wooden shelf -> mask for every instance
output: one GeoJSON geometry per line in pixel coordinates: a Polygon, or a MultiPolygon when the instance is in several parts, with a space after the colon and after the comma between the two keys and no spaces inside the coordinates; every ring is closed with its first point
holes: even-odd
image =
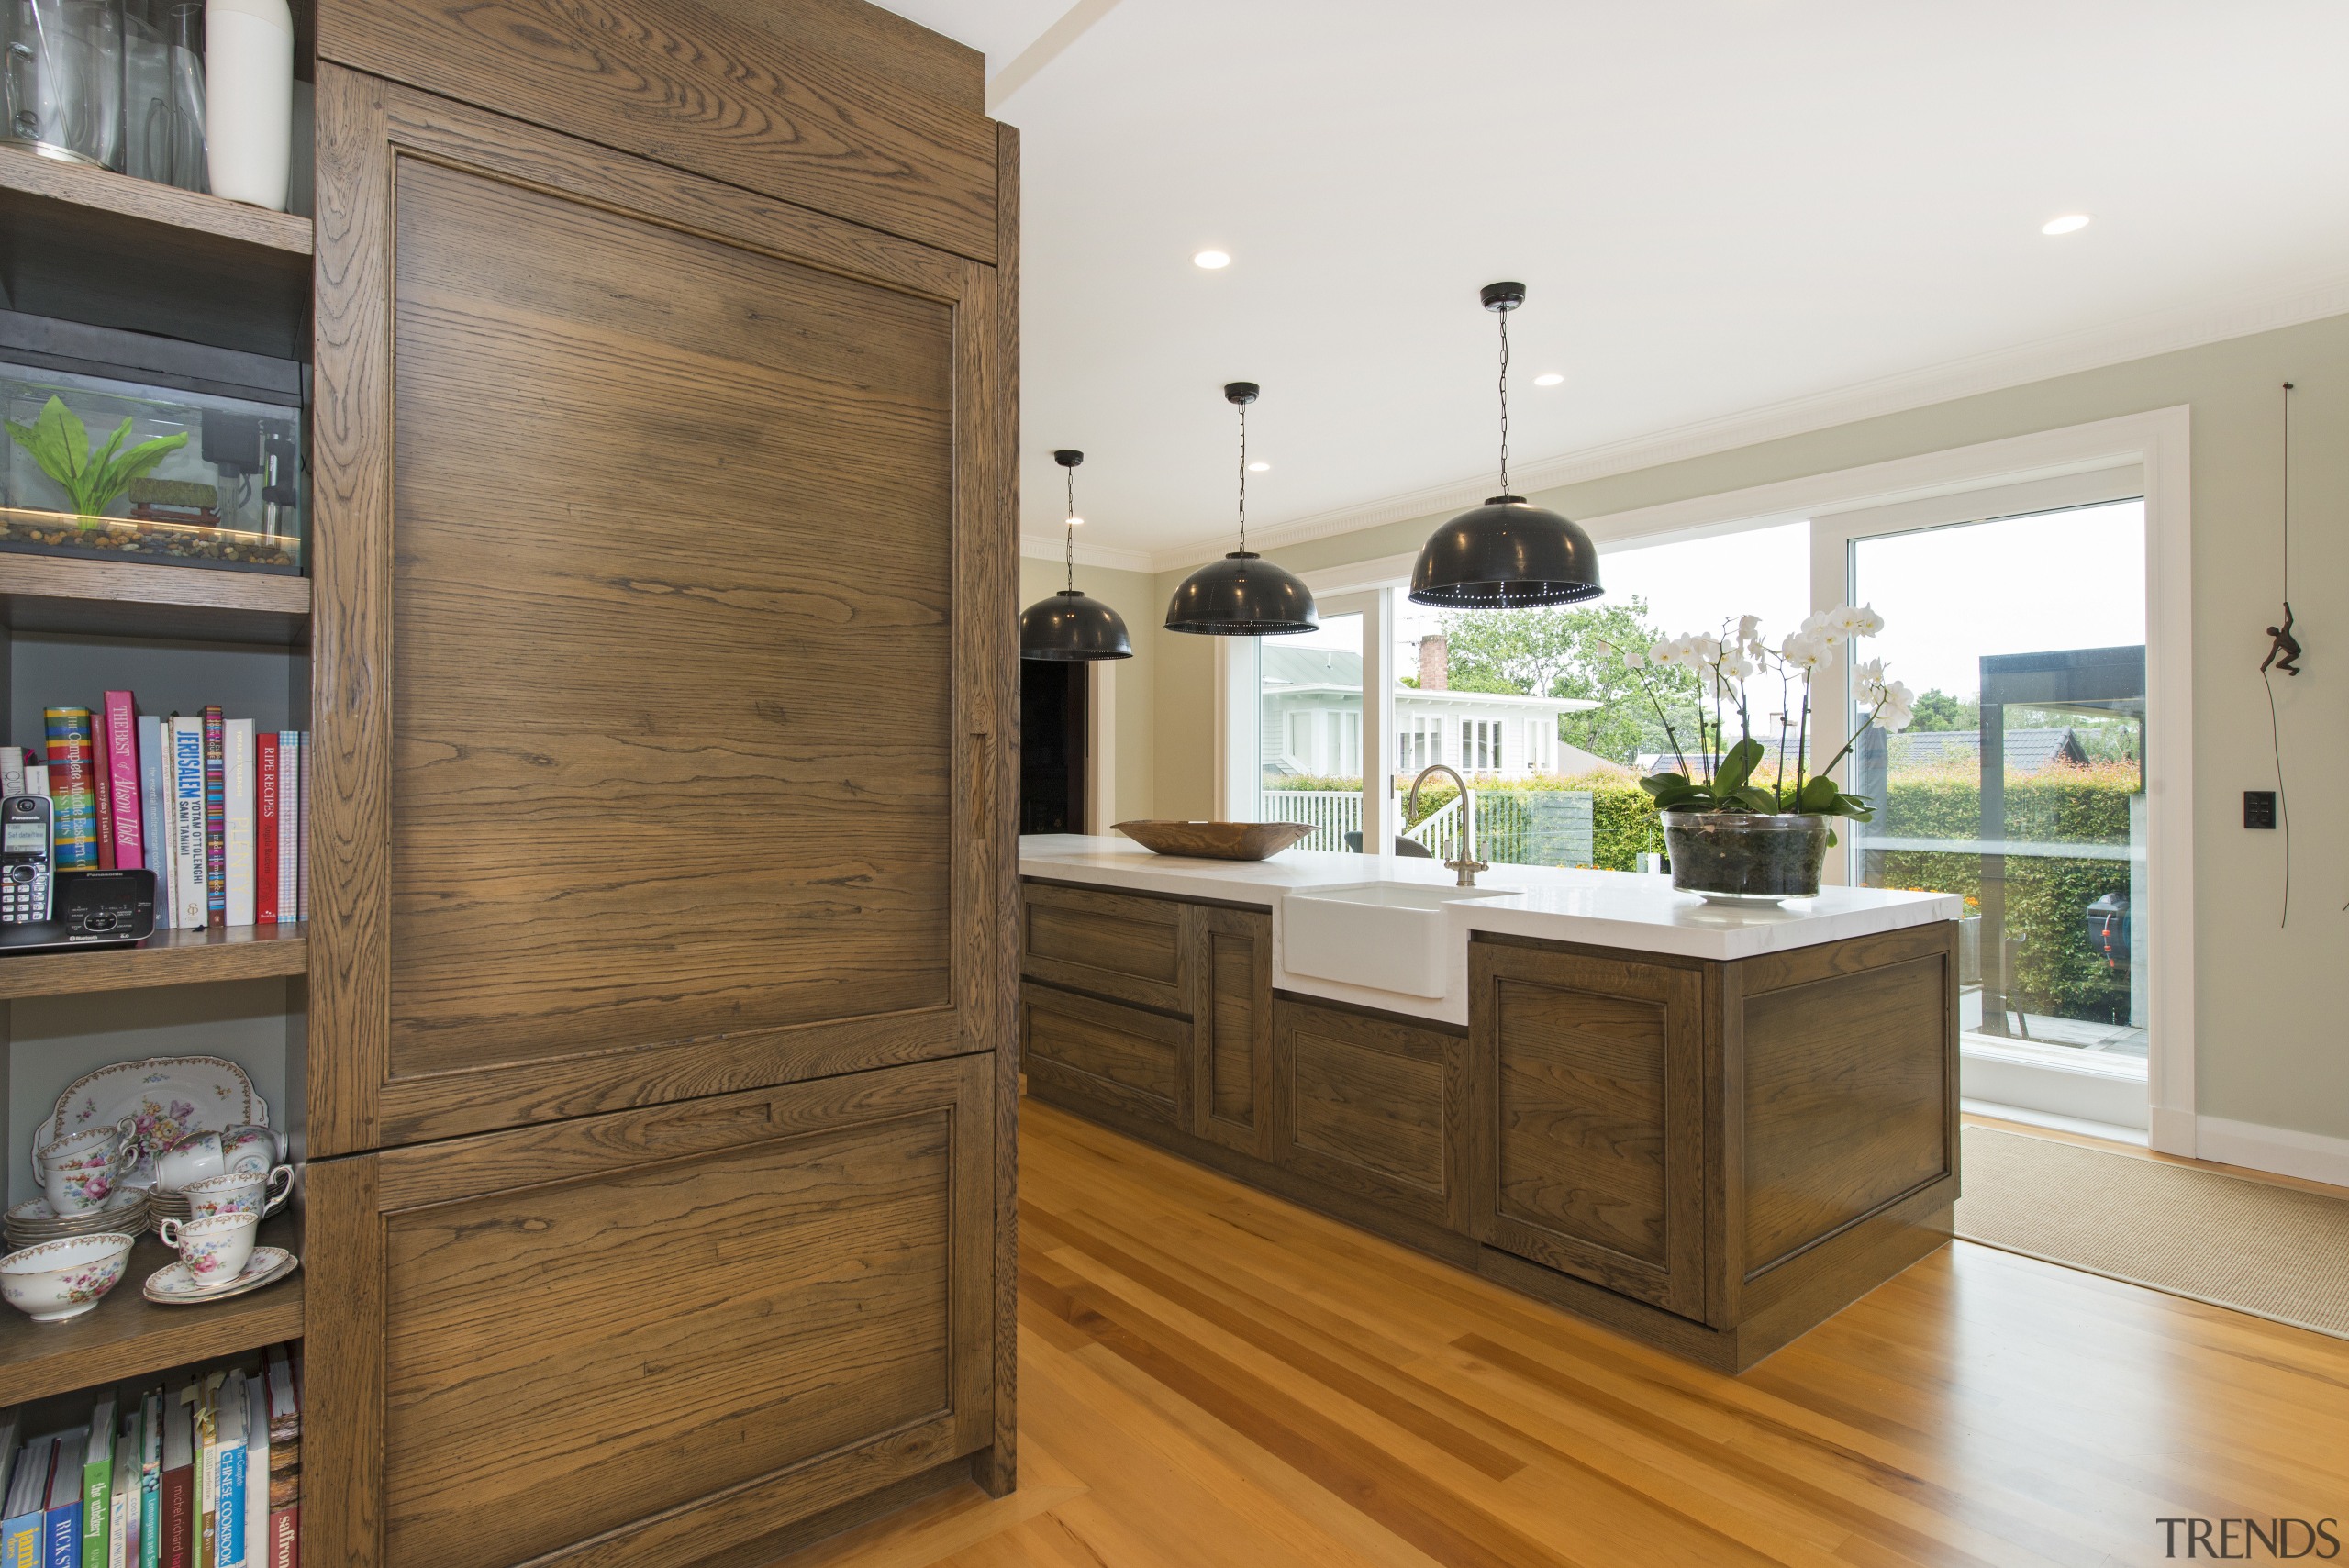
{"type": "Polygon", "coordinates": [[[291,924],[161,932],[135,947],[58,952],[0,953],[0,1000],[190,984],[303,974],[306,969],[306,925],[291,924]]]}
{"type": "MultiPolygon", "coordinates": [[[[134,1248],[125,1277],[94,1310],[64,1323],[39,1324],[12,1308],[0,1305],[0,1406],[15,1404],[157,1373],[185,1363],[225,1357],[302,1336],[305,1274],[298,1269],[291,1278],[250,1294],[209,1305],[161,1306],[148,1302],[140,1292],[147,1277],[173,1261],[176,1255],[150,1234],[134,1248]]],[[[290,1216],[280,1216],[262,1226],[261,1243],[296,1250],[297,1230],[290,1216]]]]}
{"type": "Polygon", "coordinates": [[[312,221],[0,146],[0,282],[16,311],[165,336],[284,359],[306,359],[313,244],[312,221]]]}
{"type": "Polygon", "coordinates": [[[312,588],[308,578],[139,562],[135,560],[85,560],[0,551],[0,621],[16,630],[295,646],[307,642],[312,588]]]}

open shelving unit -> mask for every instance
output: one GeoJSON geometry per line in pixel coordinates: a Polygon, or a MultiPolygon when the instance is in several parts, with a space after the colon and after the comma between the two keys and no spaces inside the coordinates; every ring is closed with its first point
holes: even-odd
{"type": "MultiPolygon", "coordinates": [[[[312,221],[0,147],[0,282],[8,308],[22,314],[144,333],[281,360],[308,360],[312,221]]],[[[279,654],[289,689],[305,688],[313,587],[308,578],[148,562],[0,552],[0,648],[26,636],[83,638],[162,647],[136,656],[159,662],[193,644],[279,654]]],[[[303,1274],[241,1297],[192,1307],[154,1306],[140,1296],[141,1282],[173,1257],[152,1235],[140,1239],[122,1283],[92,1312],[64,1324],[41,1324],[0,1307],[0,1406],[154,1374],[303,1336],[303,1274]]],[[[302,977],[308,962],[306,928],[294,924],[205,931],[168,930],[136,947],[0,957],[0,1018],[17,1002],[200,984],[302,977]]],[[[297,1212],[265,1223],[262,1241],[301,1251],[297,1212]]],[[[298,1089],[272,1106],[273,1124],[299,1126],[298,1089]]],[[[22,1168],[23,1150],[5,1151],[22,1168]]]]}

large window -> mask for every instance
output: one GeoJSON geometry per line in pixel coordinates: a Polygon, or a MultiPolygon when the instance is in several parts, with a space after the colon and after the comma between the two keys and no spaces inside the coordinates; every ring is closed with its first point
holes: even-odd
{"type": "Polygon", "coordinates": [[[1364,639],[1369,612],[1324,606],[1319,628],[1303,635],[1256,639],[1251,644],[1258,738],[1257,819],[1301,822],[1317,829],[1302,847],[1328,851],[1362,850],[1364,795],[1364,639]]]}

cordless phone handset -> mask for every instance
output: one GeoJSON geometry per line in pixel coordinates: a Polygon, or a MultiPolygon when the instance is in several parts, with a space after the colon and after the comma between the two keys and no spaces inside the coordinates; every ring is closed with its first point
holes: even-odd
{"type": "Polygon", "coordinates": [[[53,814],[51,801],[46,796],[27,795],[0,798],[0,926],[46,921],[52,917],[53,814]]]}

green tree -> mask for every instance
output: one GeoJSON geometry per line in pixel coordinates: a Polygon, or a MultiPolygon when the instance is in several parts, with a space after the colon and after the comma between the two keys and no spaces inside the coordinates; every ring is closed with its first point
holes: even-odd
{"type": "MultiPolygon", "coordinates": [[[[1561,740],[1613,762],[1631,764],[1638,755],[1673,750],[1662,724],[1620,656],[1630,649],[1645,650],[1664,635],[1647,622],[1648,605],[1633,595],[1603,606],[1536,608],[1487,612],[1454,612],[1442,618],[1448,646],[1450,686],[1456,690],[1594,700],[1598,707],[1561,717],[1561,740]]],[[[1697,685],[1691,672],[1654,669],[1650,673],[1687,746],[1695,746],[1692,708],[1697,685]]]]}
{"type": "Polygon", "coordinates": [[[1960,698],[1936,687],[1929,689],[1914,700],[1911,730],[1929,732],[1975,731],[1979,729],[1979,702],[1976,697],[1960,698]]]}

